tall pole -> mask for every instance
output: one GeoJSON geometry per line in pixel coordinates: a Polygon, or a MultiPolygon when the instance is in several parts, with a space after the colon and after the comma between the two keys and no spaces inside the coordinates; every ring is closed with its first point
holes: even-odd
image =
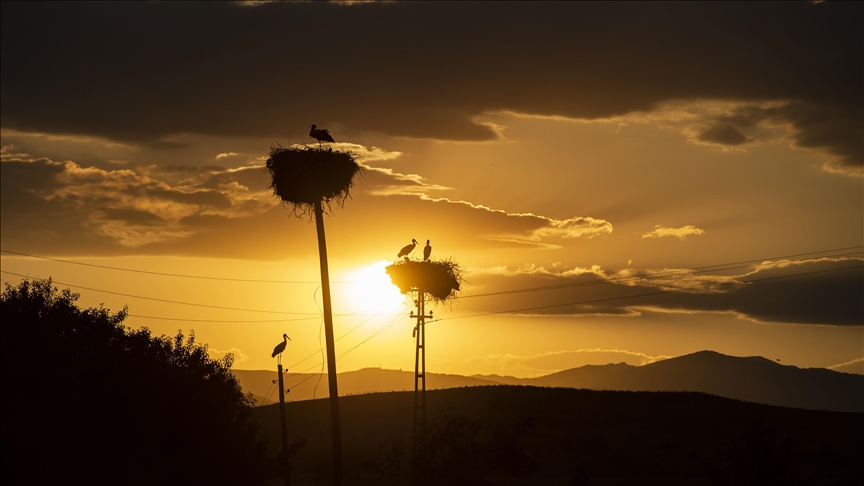
{"type": "Polygon", "coordinates": [[[284,394],[283,371],[281,363],[279,363],[277,368],[278,372],[279,399],[279,403],[281,430],[281,434],[284,474],[284,486],[290,486],[290,464],[288,454],[288,443],[284,404],[284,394]]]}
{"type": "Polygon", "coordinates": [[[413,445],[412,443],[414,465],[413,470],[414,479],[413,483],[422,485],[426,483],[425,459],[426,394],[425,339],[425,319],[433,317],[425,315],[425,292],[421,289],[417,291],[418,298],[416,303],[418,315],[411,314],[411,318],[417,317],[417,322],[414,332],[416,338],[415,357],[415,389],[414,402],[413,445]]]}
{"type": "Polygon", "coordinates": [[[329,384],[329,396],[331,413],[334,485],[341,486],[343,477],[342,460],[341,424],[338,400],[338,392],[334,336],[332,317],[328,262],[323,217],[322,203],[318,201],[314,206],[318,241],[320,262],[326,348],[329,384]]]}

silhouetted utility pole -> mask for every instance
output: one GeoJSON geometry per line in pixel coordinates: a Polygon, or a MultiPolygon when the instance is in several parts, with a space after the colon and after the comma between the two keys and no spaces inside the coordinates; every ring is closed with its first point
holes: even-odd
{"type": "MultiPolygon", "coordinates": [[[[349,152],[305,148],[297,146],[288,147],[272,146],[265,164],[271,176],[271,187],[276,196],[293,207],[295,214],[304,216],[312,209],[316,222],[320,264],[327,357],[332,436],[333,464],[333,484],[341,486],[343,478],[341,428],[335,350],[327,253],[322,204],[335,202],[340,205],[348,198],[356,177],[362,173],[363,169],[349,152]]],[[[334,141],[327,130],[319,130],[313,125],[310,135],[319,140],[334,141]]]]}
{"type": "Polygon", "coordinates": [[[424,457],[425,453],[426,421],[426,401],[425,334],[425,320],[433,318],[431,310],[429,316],[425,315],[425,293],[422,289],[417,291],[417,314],[411,313],[410,318],[417,318],[417,323],[414,329],[414,335],[416,339],[415,356],[415,385],[414,406],[413,439],[412,447],[413,451],[414,477],[414,484],[425,484],[425,464],[424,457]]]}
{"type": "Polygon", "coordinates": [[[318,200],[314,205],[319,250],[325,333],[329,386],[329,396],[331,413],[334,473],[334,486],[341,486],[343,477],[342,460],[341,423],[339,409],[334,334],[333,328],[329,276],[329,271],[324,227],[322,203],[318,200]]]}
{"type": "Polygon", "coordinates": [[[284,473],[284,482],[285,486],[290,486],[290,459],[288,453],[288,442],[285,415],[285,411],[283,373],[283,369],[280,362],[277,369],[278,375],[279,399],[280,420],[281,428],[281,434],[283,461],[284,473]]]}

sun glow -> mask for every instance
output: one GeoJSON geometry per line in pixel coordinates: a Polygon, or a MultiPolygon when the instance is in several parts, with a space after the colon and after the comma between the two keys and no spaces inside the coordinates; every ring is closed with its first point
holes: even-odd
{"type": "Polygon", "coordinates": [[[392,284],[389,277],[385,272],[385,268],[390,262],[382,260],[352,273],[348,279],[355,283],[349,284],[347,299],[352,303],[351,307],[363,311],[381,312],[395,310],[401,307],[404,301],[404,297],[396,286],[392,284]]]}

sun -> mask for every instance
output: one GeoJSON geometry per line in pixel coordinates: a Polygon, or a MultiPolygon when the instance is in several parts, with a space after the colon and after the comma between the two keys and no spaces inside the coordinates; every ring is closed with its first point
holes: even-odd
{"type": "Polygon", "coordinates": [[[389,276],[385,273],[385,267],[391,263],[383,260],[351,273],[348,279],[352,283],[347,286],[348,298],[354,308],[358,311],[384,312],[398,309],[404,303],[404,297],[396,286],[391,283],[389,276]]]}

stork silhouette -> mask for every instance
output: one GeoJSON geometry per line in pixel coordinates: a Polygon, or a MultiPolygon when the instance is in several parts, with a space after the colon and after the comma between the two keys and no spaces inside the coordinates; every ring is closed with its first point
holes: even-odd
{"type": "Polygon", "coordinates": [[[283,341],[276,346],[275,347],[271,356],[271,357],[275,357],[279,356],[278,361],[281,364],[281,355],[286,348],[287,343],[290,339],[287,334],[283,334],[283,341]]]}
{"type": "Polygon", "coordinates": [[[424,249],[424,261],[428,261],[430,257],[432,249],[431,245],[430,244],[430,240],[427,239],[426,245],[424,249]]]}
{"type": "Polygon", "coordinates": [[[320,150],[322,141],[334,143],[335,141],[329,133],[329,129],[317,129],[315,124],[312,124],[310,131],[308,136],[315,139],[319,141],[319,148],[320,150]]]}
{"type": "Polygon", "coordinates": [[[418,243],[416,239],[412,239],[412,244],[407,245],[400,250],[397,256],[397,258],[399,258],[407,255],[411,253],[415,248],[418,243]]]}

